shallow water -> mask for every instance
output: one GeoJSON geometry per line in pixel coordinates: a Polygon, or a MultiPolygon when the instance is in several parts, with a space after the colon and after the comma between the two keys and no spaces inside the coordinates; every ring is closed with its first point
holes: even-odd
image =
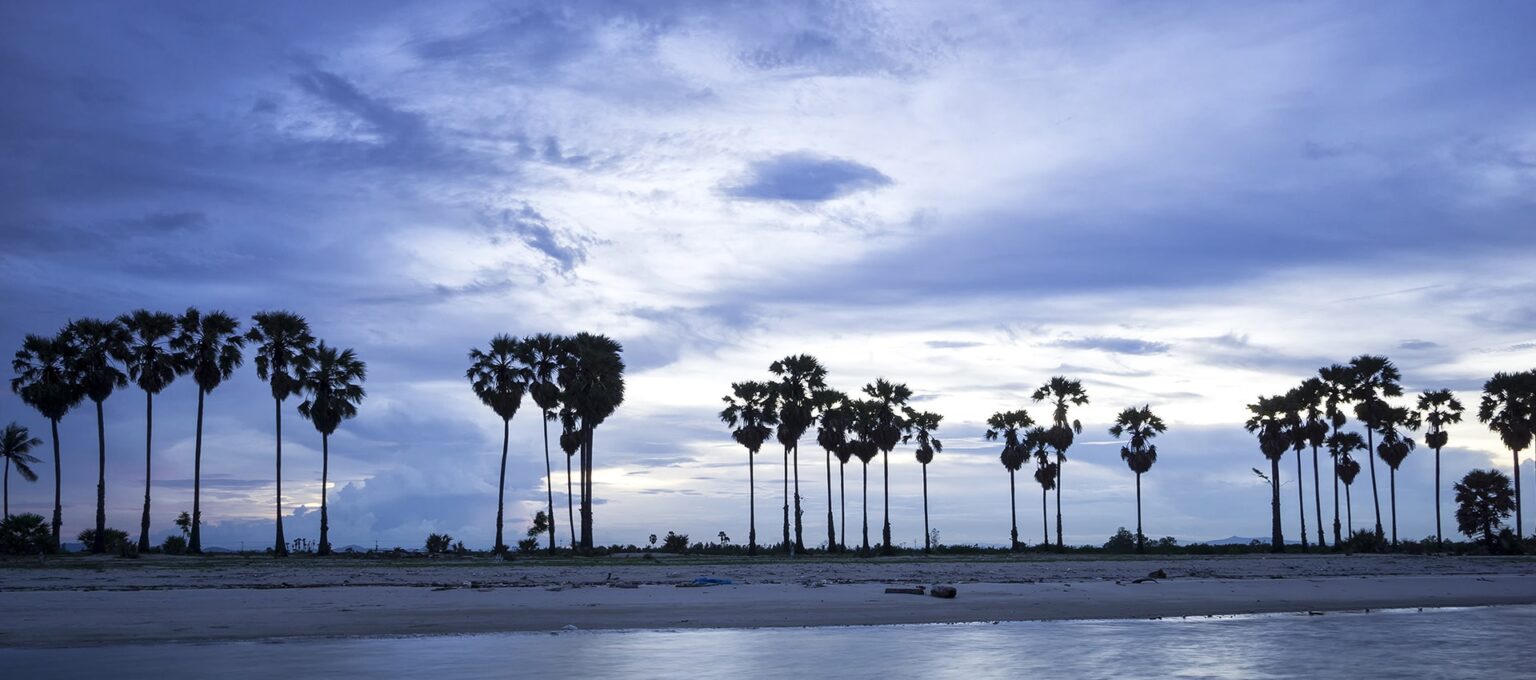
{"type": "Polygon", "coordinates": [[[0,649],[0,667],[7,678],[149,677],[160,678],[288,678],[342,675],[402,678],[513,677],[746,678],[874,678],[893,677],[954,678],[1512,678],[1536,676],[1536,605],[1307,615],[1299,614],[1155,620],[1114,620],[807,628],[524,633],[424,637],[358,638],[112,646],[72,649],[0,649]]]}

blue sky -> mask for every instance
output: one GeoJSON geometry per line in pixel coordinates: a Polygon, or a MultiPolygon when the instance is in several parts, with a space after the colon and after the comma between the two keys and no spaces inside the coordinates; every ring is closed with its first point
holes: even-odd
{"type": "MultiPolygon", "coordinates": [[[[1006,541],[1007,479],[981,424],[990,412],[1025,407],[1031,389],[1056,373],[1081,378],[1092,397],[1066,476],[1066,539],[1094,543],[1134,520],[1133,479],[1104,430],[1119,408],[1148,403],[1171,424],[1144,488],[1148,534],[1194,539],[1266,534],[1269,496],[1249,469],[1265,462],[1241,425],[1245,404],[1361,352],[1387,354],[1401,366],[1408,390],[1453,387],[1469,405],[1486,376],[1536,366],[1536,80],[1530,78],[1532,7],[1518,3],[1130,3],[366,3],[130,6],[109,2],[0,6],[0,294],[0,347],[82,316],[112,316],[135,308],[299,311],[328,343],[355,348],[370,365],[369,400],[333,441],[333,542],[416,546],[430,530],[490,544],[500,424],[464,383],[465,351],[496,333],[601,331],[625,343],[630,398],[599,434],[597,541],[628,542],[668,530],[745,539],[746,455],[713,417],[731,381],[763,377],[771,360],[802,351],[819,356],[845,391],[882,376],[908,383],[943,422],[944,451],[929,470],[935,524],[947,542],[1006,541]]],[[[204,488],[209,544],[261,543],[271,535],[272,429],[263,389],[250,366],[210,398],[204,488]]],[[[157,403],[155,521],[161,533],[190,502],[193,387],[182,381],[157,403]]],[[[142,400],[127,392],[107,402],[110,525],[136,528],[142,489],[142,400]]],[[[320,438],[289,409],[284,464],[290,537],[316,535],[320,438]]],[[[63,421],[66,532],[86,527],[94,517],[94,421],[84,408],[63,421]]],[[[543,498],[538,422],[515,419],[508,487],[512,517],[531,515],[543,498]]],[[[1431,454],[1418,450],[1399,473],[1400,533],[1431,533],[1431,454]]],[[[896,540],[921,541],[918,467],[905,447],[891,458],[896,540]]],[[[1472,422],[1452,430],[1446,476],[1511,460],[1491,435],[1472,422]]],[[[822,536],[825,491],[819,450],[805,448],[808,536],[822,536]]],[[[772,537],[779,498],[772,454],[759,468],[759,532],[772,537]]],[[[45,513],[52,499],[49,483],[12,485],[14,507],[45,513]]],[[[7,392],[0,415],[45,433],[46,422],[7,392]]],[[[1021,484],[1021,529],[1035,540],[1038,488],[1021,484]]],[[[1294,461],[1286,460],[1286,530],[1295,536],[1294,461]]]]}

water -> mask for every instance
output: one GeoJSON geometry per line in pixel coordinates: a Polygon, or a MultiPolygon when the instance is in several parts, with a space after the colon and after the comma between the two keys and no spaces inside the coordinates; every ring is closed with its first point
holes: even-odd
{"type": "Polygon", "coordinates": [[[731,629],[497,634],[425,637],[319,639],[100,647],[73,649],[0,649],[0,666],[6,678],[142,677],[165,678],[282,678],[340,676],[410,678],[506,677],[745,678],[1116,678],[1536,678],[1536,605],[1306,615],[1302,614],[1159,620],[1118,620],[773,629],[731,629]]]}

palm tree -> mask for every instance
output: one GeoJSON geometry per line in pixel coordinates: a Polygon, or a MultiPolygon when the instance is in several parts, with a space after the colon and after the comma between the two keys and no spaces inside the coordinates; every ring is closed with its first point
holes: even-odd
{"type": "MultiPolygon", "coordinates": [[[[1056,477],[1059,471],[1059,465],[1055,462],[1036,457],[1036,468],[1033,474],[1035,480],[1042,488],[1042,527],[1044,535],[1042,545],[1049,545],[1048,509],[1047,502],[1048,492],[1054,489],[1056,477]]],[[[1043,432],[1044,428],[1036,428],[1043,432]]]]}
{"type": "Polygon", "coordinates": [[[1303,381],[1297,389],[1297,402],[1303,418],[1301,434],[1312,449],[1314,502],[1314,509],[1317,531],[1317,543],[1320,548],[1326,547],[1321,501],[1321,488],[1318,449],[1325,443],[1329,433],[1329,417],[1327,411],[1327,401],[1330,395],[1329,387],[1317,376],[1303,381]]]}
{"type": "Polygon", "coordinates": [[[1268,479],[1272,493],[1272,552],[1284,552],[1284,543],[1280,507],[1280,473],[1279,462],[1290,445],[1288,411],[1292,410],[1285,396],[1260,396],[1257,403],[1246,406],[1253,415],[1245,422],[1245,428],[1258,436],[1261,452],[1271,462],[1271,472],[1268,479]]]}
{"type": "Polygon", "coordinates": [[[75,361],[77,348],[63,336],[48,337],[29,334],[25,337],[22,348],[16,352],[12,365],[16,377],[11,380],[11,388],[22,400],[50,421],[54,469],[54,504],[51,525],[51,550],[57,552],[60,547],[62,516],[61,493],[61,461],[58,422],[85,397],[70,368],[75,361]]]}
{"type": "Polygon", "coordinates": [[[867,556],[871,554],[871,548],[869,540],[868,513],[868,464],[881,452],[874,440],[880,428],[880,415],[881,405],[874,400],[861,400],[849,401],[850,417],[850,431],[856,436],[849,444],[850,453],[862,462],[862,510],[863,514],[862,547],[859,555],[867,556]]]}
{"type": "Polygon", "coordinates": [[[188,540],[188,553],[201,554],[200,527],[200,479],[205,397],[226,380],[243,364],[243,349],[246,339],[240,332],[239,323],[234,317],[217,310],[204,314],[195,308],[189,307],[179,320],[179,332],[171,342],[171,347],[183,356],[186,365],[198,387],[198,400],[196,422],[194,456],[194,501],[188,540]]]}
{"type": "Polygon", "coordinates": [[[935,453],[943,451],[942,442],[933,436],[933,432],[938,428],[944,416],[929,412],[921,412],[908,409],[906,417],[912,428],[912,437],[917,443],[915,455],[922,468],[924,524],[924,554],[931,552],[931,533],[929,525],[927,479],[926,468],[932,461],[935,453]]]}
{"type": "Polygon", "coordinates": [[[1348,532],[1351,536],[1354,531],[1352,519],[1352,500],[1350,494],[1350,489],[1356,476],[1361,471],[1361,467],[1352,454],[1356,451],[1366,450],[1366,441],[1355,432],[1339,432],[1329,436],[1328,445],[1334,456],[1335,461],[1335,473],[1344,484],[1346,504],[1345,504],[1348,532]]]}
{"type": "Polygon", "coordinates": [[[1058,549],[1064,548],[1061,505],[1061,468],[1067,460],[1066,452],[1073,442],[1074,435],[1082,432],[1081,422],[1074,420],[1068,421],[1068,409],[1070,405],[1085,405],[1089,403],[1089,399],[1080,381],[1056,375],[1031,395],[1034,401],[1039,402],[1050,399],[1053,403],[1052,426],[1046,431],[1047,443],[1056,453],[1056,467],[1054,481],[1056,496],[1056,545],[1058,549]]]}
{"type": "Polygon", "coordinates": [[[570,534],[570,546],[574,549],[578,544],[574,511],[575,495],[573,481],[572,460],[581,450],[581,438],[577,430],[575,411],[563,405],[558,412],[557,417],[561,424],[562,428],[558,443],[566,456],[568,521],[568,527],[570,534]]]}
{"type": "Polygon", "coordinates": [[[1424,422],[1428,427],[1425,437],[1425,444],[1435,451],[1435,506],[1437,543],[1443,548],[1441,497],[1441,450],[1448,442],[1447,426],[1461,421],[1464,408],[1449,389],[1424,391],[1418,398],[1417,407],[1424,422]]]}
{"type": "Polygon", "coordinates": [[[1117,417],[1114,425],[1109,429],[1109,433],[1118,439],[1124,435],[1130,436],[1127,445],[1121,448],[1121,457],[1136,476],[1137,504],[1137,553],[1144,553],[1145,542],[1142,527],[1141,496],[1141,475],[1147,472],[1157,459],[1157,448],[1149,441],[1167,430],[1162,419],[1150,411],[1149,404],[1139,408],[1125,408],[1117,417]]]}
{"type": "Polygon", "coordinates": [[[29,453],[32,449],[43,444],[40,439],[31,436],[27,428],[11,422],[0,435],[0,457],[5,460],[6,467],[4,475],[4,497],[3,514],[0,519],[9,518],[9,477],[11,468],[15,467],[19,475],[28,482],[35,482],[38,478],[30,466],[41,461],[29,453]]]}
{"type": "Polygon", "coordinates": [[[1497,470],[1472,470],[1453,486],[1458,507],[1456,514],[1459,531],[1471,538],[1481,532],[1485,545],[1491,550],[1495,545],[1495,530],[1516,506],[1510,490],[1510,480],[1497,470]]]}
{"type": "Polygon", "coordinates": [[[1285,396],[1286,412],[1284,434],[1290,447],[1295,450],[1298,471],[1296,483],[1298,498],[1298,510],[1300,521],[1301,548],[1303,552],[1309,552],[1305,511],[1304,482],[1304,468],[1301,454],[1308,444],[1310,431],[1302,417],[1302,402],[1303,396],[1301,388],[1292,388],[1285,396]]]}
{"type": "Polygon", "coordinates": [[[1382,412],[1379,424],[1383,437],[1377,448],[1377,453],[1389,468],[1389,484],[1391,505],[1392,537],[1393,547],[1397,545],[1395,493],[1395,472],[1415,446],[1414,440],[1404,435],[1402,429],[1417,430],[1421,425],[1419,413],[1403,407],[1388,407],[1382,412]]]}
{"type": "Polygon", "coordinates": [[[553,481],[549,445],[548,423],[555,418],[555,410],[559,405],[560,391],[556,376],[560,359],[563,354],[562,337],[550,334],[542,333],[524,338],[521,347],[523,354],[520,359],[529,369],[530,382],[528,391],[541,411],[546,467],[546,482],[549,549],[551,555],[555,553],[556,530],[553,507],[553,481]]]}
{"type": "Polygon", "coordinates": [[[509,441],[510,423],[520,407],[530,379],[529,370],[520,360],[519,341],[509,335],[499,334],[492,338],[486,352],[474,347],[467,355],[472,363],[465,373],[476,396],[503,420],[503,442],[500,467],[495,539],[493,553],[503,557],[509,548],[503,541],[505,476],[509,441]]]}
{"type": "Polygon", "coordinates": [[[788,356],[771,364],[768,370],[779,379],[773,385],[775,392],[774,397],[779,409],[777,438],[785,448],[785,544],[791,554],[804,551],[803,530],[803,516],[798,474],[798,441],[815,422],[816,393],[825,389],[826,370],[813,356],[803,354],[788,356]],[[789,484],[791,457],[793,455],[794,541],[789,543],[789,484]]]}
{"type": "MultiPolygon", "coordinates": [[[[1332,428],[1332,435],[1338,435],[1340,427],[1346,425],[1347,419],[1343,406],[1348,403],[1354,390],[1353,381],[1353,373],[1349,367],[1337,364],[1319,369],[1319,378],[1322,382],[1325,413],[1332,428]]],[[[1344,539],[1341,530],[1339,506],[1339,481],[1338,452],[1330,447],[1330,456],[1334,459],[1333,498],[1333,535],[1335,545],[1341,545],[1344,539]]]]}
{"type": "Polygon", "coordinates": [[[559,369],[559,381],[562,391],[562,403],[570,408],[578,421],[582,461],[581,470],[582,485],[581,498],[581,547],[588,552],[592,549],[593,527],[592,514],[595,428],[612,415],[623,401],[625,388],[623,374],[625,366],[621,356],[623,346],[608,337],[582,332],[568,339],[559,369]]]}
{"type": "Polygon", "coordinates": [[[170,384],[178,375],[187,372],[184,357],[169,346],[177,327],[177,318],[167,313],[140,309],[118,318],[118,323],[127,328],[133,339],[128,350],[127,366],[129,376],[146,394],[146,466],[145,493],[138,549],[142,554],[150,549],[149,535],[151,502],[151,476],[153,413],[153,397],[170,384]]]}
{"type": "Polygon", "coordinates": [[[366,394],[361,384],[366,380],[366,364],[358,359],[351,348],[339,351],[322,341],[312,349],[306,368],[299,375],[300,388],[310,397],[299,405],[299,415],[309,420],[322,435],[322,495],[318,555],[331,555],[331,547],[328,537],[328,440],[342,421],[356,417],[358,407],[366,394]]]}
{"type": "MultiPolygon", "coordinates": [[[[846,448],[848,431],[847,395],[840,391],[829,389],[822,389],[813,394],[818,420],[817,441],[826,453],[827,495],[828,551],[839,550],[838,531],[833,512],[831,476],[831,459],[835,454],[845,465],[851,453],[840,453],[846,448]]],[[[842,472],[840,468],[840,485],[842,480],[842,472]]]]}
{"type": "Polygon", "coordinates": [[[732,393],[722,398],[727,406],[718,414],[722,422],[733,428],[732,437],[749,451],[749,538],[748,555],[757,555],[755,522],[755,467],[753,462],[762,445],[772,433],[772,426],[777,424],[777,415],[774,410],[773,391],[768,385],[755,381],[732,383],[732,393]]]}
{"type": "Polygon", "coordinates": [[[288,555],[283,529],[281,481],[282,477],[282,404],[285,399],[300,392],[300,383],[297,376],[305,371],[314,342],[307,321],[300,316],[286,311],[263,311],[252,316],[252,325],[245,338],[256,346],[255,363],[258,378],[268,382],[274,399],[276,458],[276,517],[274,555],[279,557],[288,555]]]}
{"type": "Polygon", "coordinates": [[[1376,521],[1375,531],[1378,538],[1384,537],[1374,463],[1375,458],[1369,454],[1375,449],[1374,435],[1380,428],[1380,421],[1387,406],[1382,397],[1397,397],[1403,394],[1399,383],[1401,376],[1394,364],[1384,356],[1362,355],[1353,358],[1350,363],[1355,389],[1353,399],[1356,403],[1356,416],[1366,428],[1369,465],[1376,521]]]}
{"type": "Polygon", "coordinates": [[[873,428],[869,440],[880,450],[883,466],[884,498],[884,518],[881,553],[885,555],[894,554],[891,538],[889,503],[889,452],[911,432],[911,423],[903,417],[905,407],[912,394],[910,389],[904,384],[891,383],[882,378],[864,387],[864,391],[873,401],[873,428]]]}
{"type": "Polygon", "coordinates": [[[1504,444],[1511,449],[1513,456],[1513,472],[1516,530],[1516,535],[1524,537],[1523,528],[1519,466],[1520,451],[1530,446],[1533,438],[1532,421],[1536,419],[1536,371],[1517,373],[1497,373],[1485,383],[1478,413],[1479,420],[1500,436],[1504,444]]]}
{"type": "Polygon", "coordinates": [[[1024,409],[1014,411],[994,413],[987,421],[988,428],[983,435],[987,441],[995,441],[1001,438],[1004,444],[1000,457],[1001,463],[1008,472],[1010,482],[1011,550],[1017,550],[1023,545],[1019,540],[1017,521],[1015,478],[1028,456],[1020,437],[1020,430],[1032,426],[1034,421],[1024,409]]]}
{"type": "Polygon", "coordinates": [[[77,349],[76,361],[71,369],[85,396],[96,405],[98,440],[98,472],[96,526],[91,548],[93,553],[106,553],[105,473],[106,451],[105,423],[103,403],[116,389],[127,385],[127,377],[115,364],[126,361],[131,339],[126,328],[114,321],[87,318],[71,322],[64,330],[64,334],[77,349]]]}

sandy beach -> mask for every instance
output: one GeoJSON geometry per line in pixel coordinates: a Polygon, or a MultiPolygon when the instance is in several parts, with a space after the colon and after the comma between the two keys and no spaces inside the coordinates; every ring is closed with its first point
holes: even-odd
{"type": "Polygon", "coordinates": [[[1536,559],[1393,556],[1286,555],[1201,557],[1164,556],[1133,559],[1015,558],[760,559],[696,558],[490,561],[486,559],[378,561],[359,559],[273,561],[269,558],[73,558],[48,565],[5,563],[0,573],[0,646],[73,646],[137,642],[194,641],[324,636],[441,634],[588,629],[809,626],[1186,616],[1536,603],[1536,559]],[[951,584],[959,589],[955,600],[884,592],[887,586],[951,584]],[[729,585],[678,587],[700,577],[730,580],[729,585]],[[1167,576],[1147,580],[1158,569],[1167,576]]]}

